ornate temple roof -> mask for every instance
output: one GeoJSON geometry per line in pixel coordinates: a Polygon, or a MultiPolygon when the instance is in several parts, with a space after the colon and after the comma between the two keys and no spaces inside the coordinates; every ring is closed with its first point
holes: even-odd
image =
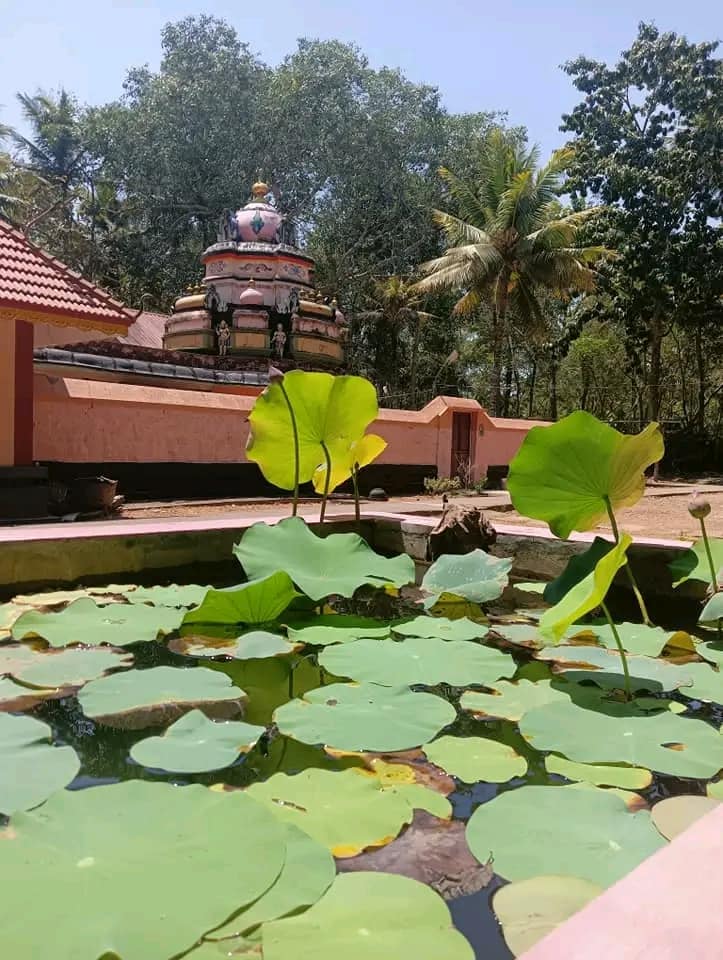
{"type": "Polygon", "coordinates": [[[276,208],[270,204],[265,199],[269,192],[269,186],[265,183],[260,181],[255,183],[252,188],[252,200],[235,213],[235,221],[238,233],[238,239],[242,242],[254,242],[279,243],[280,235],[283,218],[276,208]]]}

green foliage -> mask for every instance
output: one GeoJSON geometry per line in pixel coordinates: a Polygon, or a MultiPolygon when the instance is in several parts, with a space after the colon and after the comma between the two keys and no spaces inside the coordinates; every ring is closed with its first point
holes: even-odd
{"type": "Polygon", "coordinates": [[[503,783],[515,777],[523,776],[527,771],[527,762],[510,746],[487,738],[442,736],[423,748],[426,755],[434,764],[463,782],[472,783],[483,781],[494,783],[503,783]]]}
{"type": "MultiPolygon", "coordinates": [[[[695,580],[710,583],[710,570],[704,541],[701,539],[695,543],[693,547],[670,562],[669,568],[674,579],[673,586],[677,587],[689,580],[695,580]]],[[[723,569],[723,538],[716,538],[710,537],[709,543],[715,569],[723,569]]]]}
{"type": "Polygon", "coordinates": [[[422,580],[421,588],[429,595],[425,601],[425,607],[430,608],[447,594],[477,603],[485,603],[496,599],[501,596],[508,581],[508,575],[512,565],[512,558],[496,558],[482,550],[476,549],[466,554],[460,555],[442,555],[427,570],[422,580]]]}
{"type": "Polygon", "coordinates": [[[73,747],[51,745],[52,731],[48,725],[30,717],[0,713],[0,812],[7,815],[34,807],[46,800],[50,795],[64,787],[75,778],[80,768],[80,761],[73,747]]]}
{"type": "Polygon", "coordinates": [[[98,647],[67,647],[48,656],[46,652],[28,644],[16,645],[0,645],[0,674],[10,675],[20,682],[31,686],[48,688],[79,687],[86,682],[97,678],[109,671],[131,666],[133,662],[133,656],[127,653],[98,647]]]}
{"type": "Polygon", "coordinates": [[[196,608],[185,614],[181,625],[185,627],[197,624],[252,624],[270,622],[280,615],[298,595],[289,577],[285,572],[274,571],[237,587],[233,587],[219,590],[209,589],[202,603],[196,608]]]}
{"type": "Polygon", "coordinates": [[[448,493],[456,493],[462,489],[462,484],[460,478],[456,477],[424,477],[423,484],[425,492],[435,495],[442,495],[448,493]]]}

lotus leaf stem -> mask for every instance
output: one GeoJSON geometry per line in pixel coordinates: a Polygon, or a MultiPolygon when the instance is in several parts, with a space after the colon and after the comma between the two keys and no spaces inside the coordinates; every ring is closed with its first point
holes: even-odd
{"type": "Polygon", "coordinates": [[[355,518],[358,532],[360,532],[360,525],[361,521],[360,512],[360,503],[358,481],[358,476],[359,464],[355,463],[352,470],[352,476],[355,504],[355,518]]]}
{"type": "Polygon", "coordinates": [[[699,520],[701,528],[703,541],[706,554],[711,575],[711,586],[713,593],[718,592],[718,576],[713,559],[712,553],[704,519],[700,516],[699,520]]]}
{"type": "MultiPolygon", "coordinates": [[[[652,622],[649,616],[645,602],[629,563],[625,563],[625,570],[642,615],[644,624],[648,626],[653,626],[652,622]]],[[[605,495],[604,499],[616,544],[620,542],[620,538],[619,530],[612,506],[609,498],[605,495]]]]}
{"type": "Polygon", "coordinates": [[[298,511],[299,491],[300,456],[298,426],[292,404],[281,378],[277,381],[280,388],[289,412],[292,429],[294,448],[294,486],[293,495],[292,516],[296,516],[298,511]]]}
{"type": "Polygon", "coordinates": [[[326,465],[326,470],[325,483],[322,503],[320,513],[320,523],[324,522],[329,491],[331,470],[331,461],[328,449],[323,439],[320,443],[325,455],[326,465]]]}
{"type": "Polygon", "coordinates": [[[606,605],[603,600],[601,606],[612,632],[620,655],[623,669],[625,686],[625,694],[628,701],[632,700],[631,683],[626,654],[615,624],[606,605]]]}

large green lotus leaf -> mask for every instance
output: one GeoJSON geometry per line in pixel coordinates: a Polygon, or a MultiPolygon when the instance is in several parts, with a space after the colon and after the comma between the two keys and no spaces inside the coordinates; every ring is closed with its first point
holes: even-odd
{"type": "Polygon", "coordinates": [[[187,669],[167,666],[160,666],[147,669],[125,671],[90,682],[78,694],[79,703],[86,716],[105,725],[127,729],[142,729],[148,726],[168,724],[194,708],[201,708],[206,715],[221,718],[233,717],[240,712],[246,695],[234,685],[227,674],[199,667],[187,669]]]}
{"type": "Polygon", "coordinates": [[[690,685],[682,686],[679,692],[688,698],[721,704],[723,700],[723,672],[705,663],[689,663],[677,669],[685,671],[692,681],[690,685]]]}
{"type": "Polygon", "coordinates": [[[689,795],[678,795],[662,799],[651,808],[651,819],[663,837],[671,841],[690,827],[699,819],[720,805],[719,801],[711,796],[689,795]]]}
{"type": "MultiPolygon", "coordinates": [[[[711,583],[710,567],[704,542],[701,538],[691,548],[678,556],[668,565],[673,577],[673,587],[677,587],[690,579],[711,583]]],[[[708,538],[715,569],[717,571],[723,568],[723,538],[708,538]]]]}
{"type": "Polygon", "coordinates": [[[286,844],[286,857],[281,874],[272,887],[255,902],[245,909],[230,922],[208,935],[208,940],[220,940],[246,933],[256,926],[297,912],[316,903],[332,883],[336,872],[334,860],[328,848],[312,838],[290,822],[284,825],[286,844]]]}
{"type": "Polygon", "coordinates": [[[450,594],[478,603],[488,602],[499,597],[507,584],[512,562],[512,558],[496,558],[480,549],[476,549],[467,554],[459,555],[446,554],[439,557],[429,568],[425,574],[421,584],[421,589],[430,595],[424,602],[426,608],[432,607],[443,594],[450,594]]]}
{"type": "Polygon", "coordinates": [[[647,788],[652,783],[652,775],[650,771],[643,768],[615,765],[606,765],[602,764],[594,765],[571,761],[550,753],[545,759],[545,767],[549,773],[560,775],[572,781],[579,781],[599,786],[617,787],[628,790],[638,790],[647,788]]]}
{"type": "Polygon", "coordinates": [[[568,876],[543,875],[505,885],[497,890],[492,901],[492,907],[502,928],[504,939],[514,957],[520,957],[533,947],[536,943],[583,908],[602,892],[602,887],[578,877],[568,876]]]}
{"type": "MultiPolygon", "coordinates": [[[[347,627],[326,625],[320,622],[319,626],[309,626],[298,629],[288,628],[289,639],[295,643],[322,646],[344,643],[364,638],[384,638],[390,635],[391,628],[387,626],[370,625],[366,626],[360,625],[347,627]]],[[[319,617],[320,621],[325,618],[319,617]]]]}
{"type": "Polygon", "coordinates": [[[539,625],[535,623],[518,623],[498,622],[490,625],[491,632],[512,644],[532,650],[541,648],[546,644],[539,634],[539,625]]]}
{"type": "MultiPolygon", "coordinates": [[[[671,638],[680,632],[673,633],[663,628],[628,622],[616,623],[616,628],[624,649],[631,654],[656,657],[660,654],[671,638]]],[[[612,650],[618,649],[610,624],[573,625],[567,632],[566,638],[594,636],[596,642],[612,650]]]]}
{"type": "Polygon", "coordinates": [[[296,699],[276,709],[273,716],[280,732],[304,743],[321,744],[341,750],[388,752],[413,748],[429,741],[456,718],[456,711],[447,701],[428,693],[414,693],[406,687],[389,688],[370,683],[352,684],[338,683],[308,691],[302,699],[296,699]]]}
{"type": "Polygon", "coordinates": [[[708,784],[706,788],[707,796],[723,801],[723,780],[719,780],[708,784]]]}
{"type": "Polygon", "coordinates": [[[55,648],[79,643],[89,646],[103,644],[122,646],[134,643],[155,640],[159,634],[171,633],[180,626],[183,612],[167,608],[156,608],[141,604],[126,604],[116,603],[100,606],[92,598],[81,598],[74,601],[60,612],[42,613],[30,610],[16,620],[12,628],[12,636],[16,641],[39,635],[55,648]]]}
{"type": "MultiPolygon", "coordinates": [[[[545,648],[535,654],[537,659],[555,661],[570,681],[591,681],[607,689],[624,687],[624,674],[619,654],[613,650],[587,645],[562,645],[545,648]]],[[[658,659],[642,656],[628,655],[626,659],[631,680],[631,688],[659,692],[676,690],[687,691],[693,679],[693,664],[677,665],[658,659]]]]}
{"type": "MultiPolygon", "coordinates": [[[[350,440],[346,438],[330,442],[327,447],[330,456],[331,472],[328,488],[330,492],[351,477],[355,469],[360,469],[374,461],[387,448],[387,442],[379,436],[374,434],[367,434],[357,440],[350,440]]],[[[327,489],[326,483],[327,465],[325,457],[311,476],[315,492],[321,494],[327,489]]]]}
{"type": "Polygon", "coordinates": [[[714,640],[701,643],[696,646],[696,651],[700,656],[713,663],[719,668],[723,668],[723,643],[714,640]]]}
{"type": "Polygon", "coordinates": [[[54,689],[29,688],[18,684],[8,678],[0,677],[0,712],[19,712],[31,709],[38,705],[41,701],[58,697],[59,691],[54,689]]]}
{"type": "Polygon", "coordinates": [[[110,956],[136,960],[157,960],[184,952],[205,932],[226,921],[237,910],[257,899],[273,884],[282,869],[285,853],[284,830],[265,808],[241,792],[218,793],[196,785],[182,787],[134,780],[113,785],[55,794],[39,811],[14,816],[0,847],[0,875],[4,892],[0,906],[3,952],[14,960],[33,960],[48,955],[48,930],[53,930],[53,960],[77,960],[110,956]],[[46,924],[28,923],[27,903],[42,902],[46,924]]]}
{"type": "Polygon", "coordinates": [[[204,636],[186,635],[175,638],[169,642],[169,649],[182,655],[199,658],[216,657],[226,657],[239,660],[260,659],[291,654],[301,647],[301,642],[290,642],[282,636],[268,631],[254,630],[235,638],[227,639],[204,636]]]}
{"type": "Polygon", "coordinates": [[[619,880],[664,844],[645,810],[631,814],[622,798],[610,792],[586,785],[582,789],[566,786],[527,786],[503,793],[477,808],[468,822],[466,839],[474,855],[483,861],[493,852],[496,873],[511,881],[520,881],[545,873],[576,876],[605,887],[619,880]]]}
{"type": "Polygon", "coordinates": [[[288,517],[272,527],[264,523],[253,524],[233,551],[249,577],[262,577],[282,568],[311,600],[320,600],[333,593],[350,598],[361,585],[383,586],[390,584],[400,587],[414,581],[415,573],[413,560],[405,554],[389,559],[375,553],[358,534],[332,534],[325,538],[317,537],[300,517],[288,517]]]}
{"type": "Polygon", "coordinates": [[[707,624],[714,625],[723,619],[723,591],[719,591],[710,598],[700,614],[699,622],[705,625],[707,624]]]}
{"type": "Polygon", "coordinates": [[[523,776],[527,771],[527,762],[514,749],[507,745],[494,740],[484,738],[443,736],[423,747],[426,756],[436,765],[451,775],[466,783],[488,782],[503,783],[515,777],[523,776]]]}
{"type": "Polygon", "coordinates": [[[568,592],[582,580],[593,572],[598,561],[612,549],[614,545],[611,541],[596,536],[593,541],[585,552],[572,556],[561,574],[545,586],[543,597],[546,602],[553,605],[561,601],[568,592]]]}
{"type": "MultiPolygon", "coordinates": [[[[299,480],[302,484],[311,480],[318,467],[325,462],[324,445],[337,456],[350,448],[351,443],[361,439],[366,428],[377,416],[378,406],[375,388],[367,379],[354,376],[335,376],[325,373],[295,370],[285,374],[282,385],[272,381],[257,399],[249,416],[250,434],[246,450],[247,458],[258,465],[266,479],[277,487],[288,490],[294,489],[295,476],[294,434],[285,391],[294,413],[298,434],[299,480]]],[[[342,475],[346,461],[336,467],[335,474],[341,475],[340,483],[351,474],[342,475]]]]}
{"type": "Polygon", "coordinates": [[[599,606],[604,600],[618,570],[627,563],[627,550],[632,542],[630,535],[624,532],[618,543],[596,563],[593,572],[576,584],[559,602],[544,613],[539,622],[540,634],[557,642],[561,639],[571,624],[599,606]]]}
{"type": "Polygon", "coordinates": [[[512,677],[518,668],[512,657],[495,649],[466,641],[451,641],[434,638],[411,637],[401,641],[378,639],[362,639],[328,647],[319,656],[319,664],[336,676],[374,683],[388,687],[419,684],[429,686],[445,683],[452,686],[485,685],[502,677],[512,677]]]}
{"type": "MultiPolygon", "coordinates": [[[[80,768],[80,761],[74,749],[69,746],[51,746],[52,732],[48,725],[31,717],[0,713],[0,813],[7,815],[34,807],[46,800],[50,795],[64,787],[74,779],[80,768]]],[[[5,889],[10,879],[6,876],[5,889]]],[[[2,869],[0,856],[0,875],[2,869]]]]}
{"type": "Polygon", "coordinates": [[[311,768],[292,776],[278,772],[267,780],[252,784],[245,792],[268,807],[282,822],[294,824],[338,857],[353,857],[367,847],[380,846],[391,841],[413,817],[413,807],[405,793],[395,789],[385,789],[379,779],[352,769],[333,771],[311,768]]]}
{"type": "Polygon", "coordinates": [[[276,570],[239,586],[217,590],[209,589],[204,599],[199,606],[185,614],[182,623],[183,627],[198,624],[244,624],[265,623],[275,620],[289,605],[294,598],[300,596],[295,590],[287,573],[276,570]]]}
{"type": "MultiPolygon", "coordinates": [[[[550,704],[531,711],[522,718],[519,725],[520,732],[536,750],[561,752],[568,759],[588,763],[624,763],[679,777],[710,778],[723,768],[723,738],[717,730],[702,720],[685,718],[665,710],[652,715],[640,716],[630,708],[629,715],[613,715],[582,708],[570,701],[550,704]]],[[[620,705],[620,714],[626,709],[620,705]]]]}
{"type": "Polygon", "coordinates": [[[495,692],[490,694],[467,690],[461,697],[460,706],[464,709],[481,716],[498,717],[518,722],[526,712],[546,704],[569,699],[569,694],[565,692],[565,683],[560,681],[542,680],[534,682],[525,679],[521,679],[516,682],[510,682],[503,680],[487,685],[495,692]]]}
{"type": "Polygon", "coordinates": [[[451,620],[443,617],[419,616],[407,622],[393,625],[392,629],[396,633],[403,636],[434,638],[446,640],[469,641],[485,637],[489,631],[487,626],[476,623],[465,617],[455,620],[451,620]]]}
{"type": "Polygon", "coordinates": [[[201,710],[192,710],[174,723],[160,736],[149,737],[135,743],[130,752],[132,759],[143,766],[172,772],[193,773],[223,769],[236,761],[241,753],[245,753],[255,744],[266,728],[238,721],[215,722],[208,719],[201,710]]]}
{"type": "Polygon", "coordinates": [[[0,646],[0,674],[11,675],[21,682],[38,687],[54,688],[65,687],[78,687],[90,680],[96,679],[111,670],[132,665],[133,655],[98,647],[93,648],[73,647],[57,650],[42,651],[26,644],[0,646]]]}
{"type": "Polygon", "coordinates": [[[548,427],[536,427],[530,430],[510,465],[507,486],[514,508],[522,515],[547,522],[556,536],[566,539],[573,530],[584,531],[591,529],[607,516],[606,500],[616,509],[632,506],[643,496],[645,488],[644,469],[662,458],[664,450],[663,438],[657,423],[652,423],[636,436],[624,435],[585,411],[577,411],[548,427]]]}
{"type": "Polygon", "coordinates": [[[193,584],[181,585],[172,584],[168,586],[157,586],[147,587],[130,585],[118,592],[132,603],[142,603],[175,608],[196,606],[202,602],[209,588],[208,586],[202,586],[193,584]]]}
{"type": "Polygon", "coordinates": [[[396,960],[401,957],[419,960],[474,960],[473,949],[463,935],[454,929],[449,911],[441,897],[424,884],[400,875],[361,871],[339,875],[321,900],[304,913],[269,924],[263,931],[263,960],[396,960]]]}
{"type": "Polygon", "coordinates": [[[15,603],[0,604],[0,634],[4,631],[10,630],[15,622],[25,611],[25,607],[15,603]]]}

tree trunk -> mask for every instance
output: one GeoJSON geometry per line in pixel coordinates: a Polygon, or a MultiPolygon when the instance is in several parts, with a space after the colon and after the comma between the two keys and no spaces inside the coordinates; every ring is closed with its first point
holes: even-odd
{"type": "Polygon", "coordinates": [[[663,325],[660,317],[656,315],[652,320],[650,326],[650,362],[648,384],[647,411],[647,417],[649,421],[657,421],[660,415],[661,405],[661,379],[662,357],[663,325]]]}
{"type": "Polygon", "coordinates": [[[507,338],[503,401],[503,417],[510,417],[510,409],[513,380],[513,352],[511,339],[508,334],[507,338]]]}
{"type": "Polygon", "coordinates": [[[556,421],[558,417],[557,377],[557,359],[553,357],[550,362],[550,392],[549,396],[550,406],[550,420],[556,421]]]}
{"type": "Polygon", "coordinates": [[[537,367],[537,363],[536,359],[533,359],[532,364],[532,368],[530,378],[528,408],[528,412],[527,414],[528,418],[532,418],[534,407],[534,396],[536,384],[537,367]]]}
{"type": "Polygon", "coordinates": [[[492,364],[490,388],[490,405],[493,416],[499,416],[501,408],[501,394],[500,390],[501,380],[502,340],[506,327],[506,320],[508,277],[504,271],[498,279],[492,315],[492,364]]]}
{"type": "Polygon", "coordinates": [[[696,427],[697,433],[701,438],[705,433],[706,384],[706,367],[702,341],[702,324],[699,318],[696,323],[695,335],[694,339],[697,374],[697,394],[696,427]]]}
{"type": "Polygon", "coordinates": [[[421,321],[418,313],[415,318],[412,348],[410,366],[410,408],[415,411],[417,404],[417,387],[418,365],[418,358],[421,328],[421,321]]]}

